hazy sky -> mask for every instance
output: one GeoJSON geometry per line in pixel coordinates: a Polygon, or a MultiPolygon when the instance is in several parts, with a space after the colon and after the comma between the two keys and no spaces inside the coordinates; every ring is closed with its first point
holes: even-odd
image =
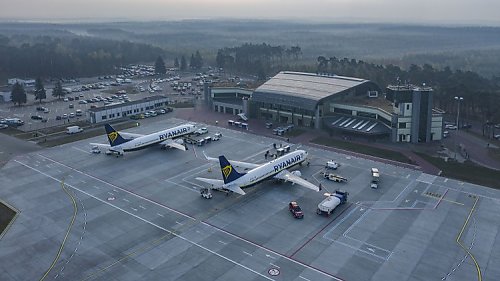
{"type": "Polygon", "coordinates": [[[221,18],[319,20],[324,21],[358,21],[429,23],[480,24],[489,24],[500,25],[500,0],[323,0],[0,0],[0,20],[9,20],[13,19],[54,21],[63,20],[167,20],[221,18]]]}

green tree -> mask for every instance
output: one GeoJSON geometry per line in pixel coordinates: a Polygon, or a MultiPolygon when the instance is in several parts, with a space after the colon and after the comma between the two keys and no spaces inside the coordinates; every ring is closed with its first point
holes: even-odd
{"type": "Polygon", "coordinates": [[[156,61],[155,64],[155,73],[158,74],[165,74],[166,72],[166,67],[163,58],[160,56],[159,56],[156,61]]]}
{"type": "Polygon", "coordinates": [[[11,94],[11,99],[13,103],[18,105],[19,107],[21,104],[25,104],[27,102],[27,98],[26,93],[24,88],[20,83],[16,82],[13,87],[11,94]]]}
{"type": "Polygon", "coordinates": [[[201,56],[200,52],[197,50],[194,57],[195,66],[193,66],[197,69],[198,69],[202,68],[203,64],[203,58],[201,56]]]}
{"type": "Polygon", "coordinates": [[[179,62],[178,58],[176,57],[174,62],[174,66],[175,68],[179,68],[180,65],[179,62]]]}
{"type": "Polygon", "coordinates": [[[196,63],[195,59],[194,54],[191,54],[190,62],[189,67],[193,69],[196,68],[196,63]]]}
{"type": "Polygon", "coordinates": [[[60,81],[57,81],[55,85],[53,90],[52,91],[52,96],[57,97],[59,100],[62,97],[64,97],[66,93],[62,88],[62,85],[60,81]]]}
{"type": "Polygon", "coordinates": [[[42,100],[42,99],[46,99],[46,91],[43,84],[42,79],[39,77],[38,77],[35,82],[35,100],[39,100],[41,104],[42,100]]]}
{"type": "Polygon", "coordinates": [[[221,49],[219,49],[217,53],[216,60],[216,66],[220,68],[224,68],[225,66],[225,55],[223,50],[221,49]]]}
{"type": "Polygon", "coordinates": [[[180,70],[186,70],[187,68],[187,62],[185,57],[184,54],[181,58],[180,70]]]}

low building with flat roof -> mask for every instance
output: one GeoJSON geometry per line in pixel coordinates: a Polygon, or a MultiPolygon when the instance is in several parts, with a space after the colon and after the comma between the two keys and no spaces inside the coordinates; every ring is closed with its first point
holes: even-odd
{"type": "Polygon", "coordinates": [[[168,105],[169,99],[163,96],[151,96],[143,99],[129,102],[126,103],[112,104],[105,106],[93,108],[88,109],[87,114],[88,120],[92,123],[108,122],[108,121],[117,119],[124,118],[130,115],[140,114],[145,112],[149,110],[153,110],[168,105]]]}

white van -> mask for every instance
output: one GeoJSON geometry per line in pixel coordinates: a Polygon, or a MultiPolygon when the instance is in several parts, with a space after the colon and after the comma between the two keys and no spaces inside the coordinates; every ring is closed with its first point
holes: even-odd
{"type": "Polygon", "coordinates": [[[78,126],[70,126],[66,128],[66,133],[69,134],[75,134],[83,131],[83,129],[78,126]]]}

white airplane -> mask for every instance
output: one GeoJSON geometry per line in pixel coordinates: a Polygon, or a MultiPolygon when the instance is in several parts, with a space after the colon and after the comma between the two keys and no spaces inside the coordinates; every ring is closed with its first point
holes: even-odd
{"type": "Polygon", "coordinates": [[[307,157],[307,152],[303,150],[297,150],[264,164],[257,164],[230,160],[229,162],[223,155],[218,158],[209,157],[204,154],[207,160],[220,163],[223,179],[224,180],[202,178],[198,176],[196,179],[211,185],[210,189],[219,189],[231,191],[242,195],[246,195],[242,188],[252,186],[267,179],[274,178],[297,184],[315,191],[320,191],[319,187],[300,177],[301,175],[300,171],[288,171],[288,169],[305,161],[307,157]],[[246,173],[238,173],[233,167],[233,165],[248,169],[251,169],[246,173]]]}
{"type": "Polygon", "coordinates": [[[188,148],[181,142],[174,141],[175,139],[194,132],[196,130],[196,126],[191,124],[185,124],[150,134],[146,135],[136,134],[123,132],[119,132],[114,129],[109,124],[105,124],[105,128],[109,143],[110,144],[90,143],[93,147],[101,148],[121,156],[125,152],[139,150],[158,143],[164,147],[170,147],[179,149],[184,151],[188,148]]]}

